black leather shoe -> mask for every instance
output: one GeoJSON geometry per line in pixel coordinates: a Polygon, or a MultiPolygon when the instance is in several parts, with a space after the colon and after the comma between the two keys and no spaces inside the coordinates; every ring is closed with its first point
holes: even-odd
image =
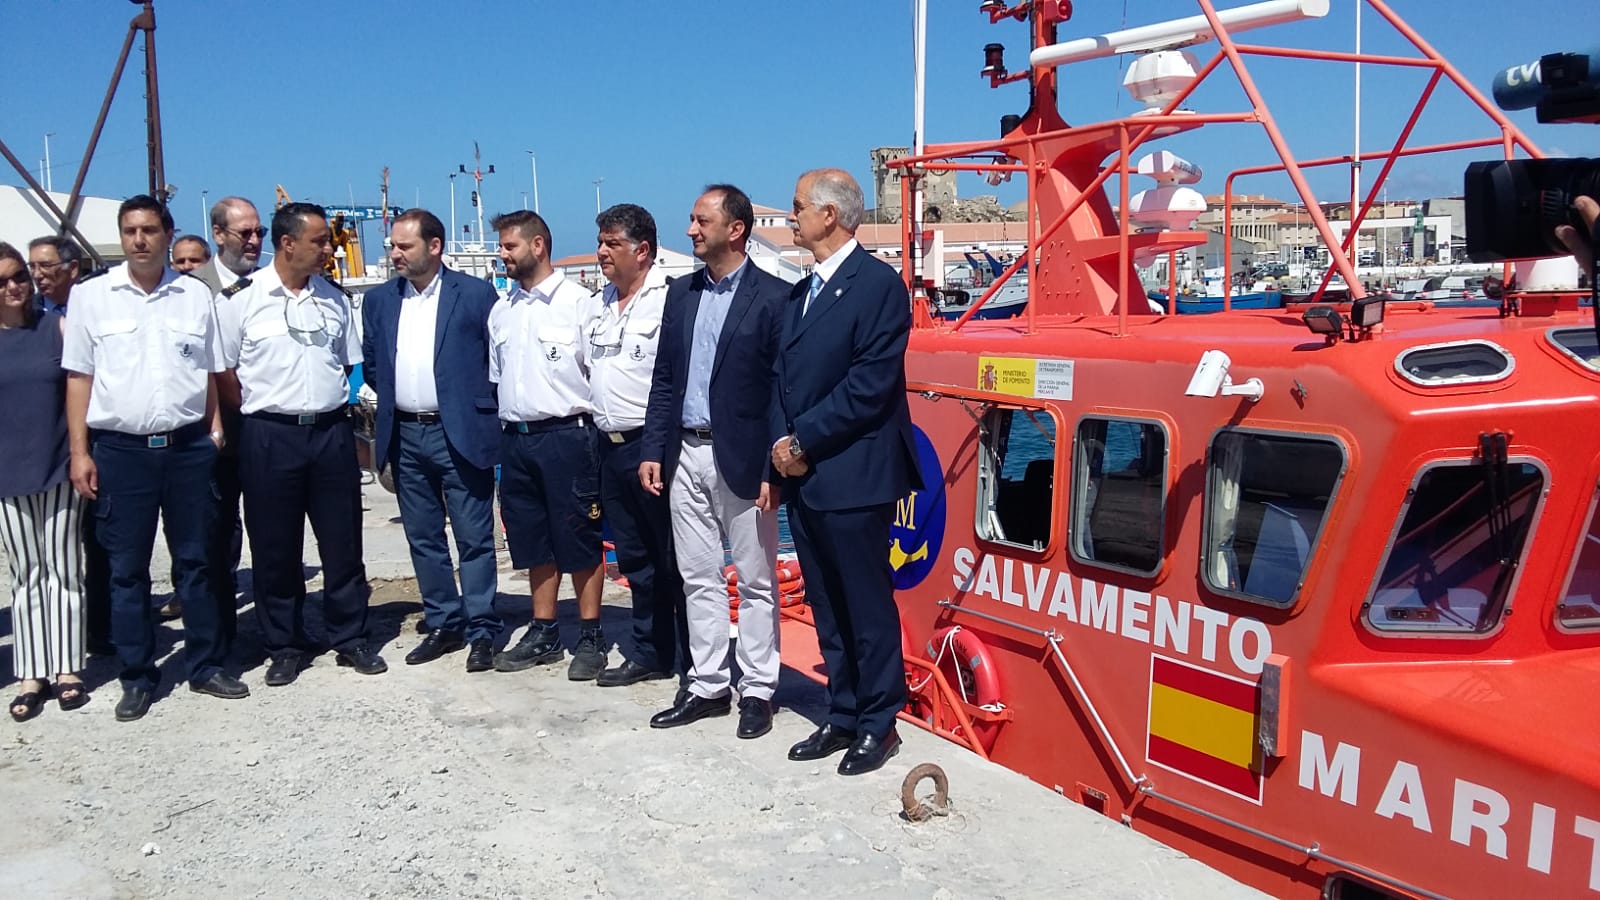
{"type": "Polygon", "coordinates": [[[805,739],[793,745],[788,752],[788,759],[795,761],[809,761],[821,759],[848,748],[855,742],[856,736],[854,732],[843,730],[829,723],[825,723],[805,739]]]}
{"type": "Polygon", "coordinates": [[[466,663],[466,671],[472,673],[490,670],[494,668],[494,653],[492,640],[487,638],[480,638],[471,641],[466,663]]]}
{"type": "Polygon", "coordinates": [[[190,690],[197,693],[202,693],[223,699],[241,699],[249,696],[250,692],[246,684],[237,678],[224,672],[219,672],[202,682],[190,682],[190,690]]]}
{"type": "Polygon", "coordinates": [[[672,676],[670,672],[654,670],[638,664],[630,660],[625,660],[620,666],[606,669],[597,677],[596,683],[601,686],[626,686],[645,681],[666,679],[672,676]]]}
{"type": "Polygon", "coordinates": [[[565,652],[560,642],[559,629],[555,627],[545,627],[531,625],[517,644],[495,655],[492,663],[497,671],[508,672],[522,671],[533,666],[557,662],[564,658],[565,652]]]}
{"type": "Polygon", "coordinates": [[[295,681],[301,668],[301,661],[299,655],[276,658],[272,660],[265,675],[264,681],[267,686],[285,686],[295,681]]]}
{"type": "Polygon", "coordinates": [[[142,718],[149,709],[152,699],[152,693],[151,689],[139,686],[124,687],[123,697],[115,708],[115,717],[117,721],[132,721],[142,718]]]}
{"type": "Polygon", "coordinates": [[[462,649],[464,645],[462,634],[435,630],[427,634],[418,645],[404,658],[407,665],[418,665],[433,661],[446,654],[462,649]]]}
{"type": "Polygon", "coordinates": [[[838,767],[838,774],[847,776],[863,774],[879,769],[892,757],[897,753],[901,742],[896,731],[892,728],[882,739],[870,734],[861,734],[845,753],[838,767]]]}
{"type": "Polygon", "coordinates": [[[668,728],[686,725],[704,718],[724,716],[731,712],[731,700],[728,696],[712,699],[703,698],[691,692],[685,700],[669,709],[657,714],[650,719],[650,727],[655,728],[668,728]]]}
{"type": "Polygon", "coordinates": [[[348,651],[341,651],[336,654],[336,665],[353,668],[358,674],[367,675],[377,675],[386,672],[388,668],[386,661],[379,655],[363,644],[348,651]]]}
{"type": "Polygon", "coordinates": [[[773,708],[770,700],[752,697],[741,698],[739,705],[740,714],[736,734],[739,739],[753,739],[768,733],[772,726],[773,708]]]}

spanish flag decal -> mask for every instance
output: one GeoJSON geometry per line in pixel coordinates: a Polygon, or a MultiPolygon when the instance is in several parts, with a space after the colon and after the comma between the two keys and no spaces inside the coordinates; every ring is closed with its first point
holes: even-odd
{"type": "Polygon", "coordinates": [[[1256,754],[1256,724],[1259,689],[1256,684],[1152,654],[1147,753],[1147,760],[1255,803],[1261,803],[1262,785],[1256,754]]]}

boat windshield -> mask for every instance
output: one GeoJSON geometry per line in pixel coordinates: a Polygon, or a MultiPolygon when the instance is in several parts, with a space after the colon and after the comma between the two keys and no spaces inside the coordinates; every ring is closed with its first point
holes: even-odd
{"type": "Polygon", "coordinates": [[[1600,493],[1592,504],[1587,527],[1580,537],[1574,556],[1574,563],[1562,600],[1557,606],[1557,622],[1562,627],[1572,629],[1589,629],[1600,628],[1600,493]]]}

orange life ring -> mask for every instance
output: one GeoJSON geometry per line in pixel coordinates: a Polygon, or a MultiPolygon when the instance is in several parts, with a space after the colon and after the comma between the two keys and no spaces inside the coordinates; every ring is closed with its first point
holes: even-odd
{"type": "Polygon", "coordinates": [[[951,626],[937,631],[930,639],[927,649],[929,659],[935,661],[946,678],[969,705],[983,707],[1002,704],[1000,679],[989,652],[978,634],[958,626],[951,626]]]}

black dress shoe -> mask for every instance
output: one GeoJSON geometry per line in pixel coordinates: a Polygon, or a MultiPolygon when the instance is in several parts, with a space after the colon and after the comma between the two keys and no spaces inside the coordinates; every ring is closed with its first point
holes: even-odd
{"type": "Polygon", "coordinates": [[[728,715],[731,709],[731,699],[727,696],[713,699],[703,698],[691,692],[684,701],[652,717],[649,724],[653,728],[668,728],[686,725],[704,718],[728,715]]]}
{"type": "Polygon", "coordinates": [[[115,709],[115,717],[117,721],[132,721],[142,718],[149,709],[152,699],[152,690],[141,686],[130,686],[124,688],[123,696],[115,709]]]}
{"type": "Polygon", "coordinates": [[[856,739],[855,733],[841,729],[829,723],[825,723],[805,739],[793,745],[788,752],[788,759],[795,761],[809,761],[821,759],[850,747],[856,739]]]}
{"type": "Polygon", "coordinates": [[[428,633],[418,645],[404,658],[407,665],[418,665],[433,661],[446,654],[462,649],[465,645],[461,634],[436,630],[428,633]]]}
{"type": "Polygon", "coordinates": [[[249,696],[249,688],[239,679],[224,672],[218,672],[203,682],[190,682],[190,690],[197,693],[202,693],[223,699],[241,699],[249,696]]]}
{"type": "Polygon", "coordinates": [[[838,766],[838,773],[846,776],[863,774],[879,769],[892,757],[897,753],[901,742],[896,731],[892,728],[882,739],[870,734],[861,734],[847,751],[838,766]]]}
{"type": "Polygon", "coordinates": [[[301,668],[301,658],[297,655],[276,658],[272,660],[265,675],[264,681],[267,686],[285,686],[295,681],[301,668]]]}
{"type": "Polygon", "coordinates": [[[467,672],[472,673],[492,670],[494,666],[494,658],[493,641],[488,638],[480,638],[471,641],[465,667],[467,672]]]}
{"type": "Polygon", "coordinates": [[[596,683],[601,686],[626,686],[644,681],[665,679],[671,677],[671,672],[654,670],[638,664],[630,660],[625,660],[620,666],[603,670],[596,679],[596,683]]]}
{"type": "Polygon", "coordinates": [[[739,739],[753,739],[768,733],[772,726],[773,708],[770,700],[752,697],[741,698],[739,705],[740,714],[736,734],[739,739]]]}
{"type": "Polygon", "coordinates": [[[367,675],[377,675],[386,672],[388,668],[386,661],[374,651],[362,644],[347,651],[341,651],[336,654],[336,665],[353,668],[358,674],[367,675]]]}

